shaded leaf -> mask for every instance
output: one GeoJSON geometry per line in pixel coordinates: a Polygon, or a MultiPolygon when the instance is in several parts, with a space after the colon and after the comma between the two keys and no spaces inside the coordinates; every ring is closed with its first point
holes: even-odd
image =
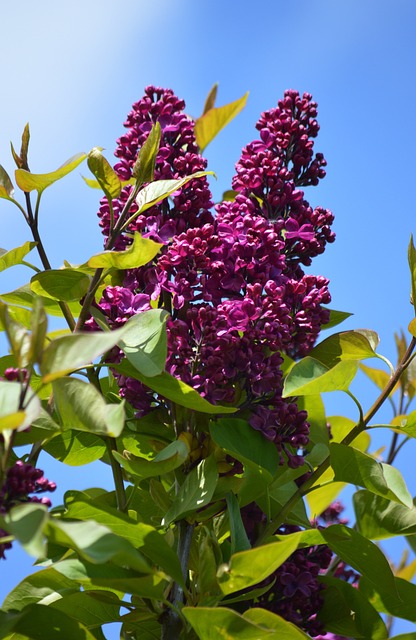
{"type": "Polygon", "coordinates": [[[332,309],[328,309],[330,312],[330,318],[328,323],[321,326],[322,330],[332,328],[343,322],[345,320],[353,315],[352,313],[334,310],[332,309]]]}
{"type": "Polygon", "coordinates": [[[372,368],[362,364],[360,364],[359,367],[376,386],[381,390],[385,388],[390,379],[390,377],[388,373],[380,369],[372,368]]]}
{"type": "Polygon", "coordinates": [[[74,377],[62,377],[53,382],[53,390],[56,409],[60,417],[60,421],[64,429],[74,429],[111,437],[118,437],[123,430],[125,417],[124,408],[124,401],[118,404],[107,404],[99,391],[91,384],[74,377]]]}
{"type": "Polygon", "coordinates": [[[26,169],[17,169],[15,172],[15,176],[16,182],[20,189],[25,192],[30,192],[33,190],[37,190],[40,195],[44,190],[55,182],[61,179],[74,170],[87,156],[85,153],[79,153],[71,158],[55,171],[43,174],[35,174],[25,170],[26,169]]]}
{"type": "Polygon", "coordinates": [[[398,535],[407,535],[416,534],[416,509],[413,505],[410,509],[402,505],[365,490],[356,491],[353,497],[354,508],[357,520],[358,531],[364,536],[370,539],[383,539],[398,535]]]}
{"type": "Polygon", "coordinates": [[[231,554],[250,549],[251,547],[241,516],[240,508],[236,496],[229,492],[226,497],[227,509],[230,527],[231,549],[231,554]]]}
{"type": "Polygon", "coordinates": [[[391,588],[384,583],[375,584],[364,578],[360,578],[360,590],[371,603],[374,608],[379,612],[384,613],[411,621],[416,623],[416,609],[414,605],[416,598],[416,585],[400,578],[395,578],[393,586],[391,588]]]}
{"type": "Polygon", "coordinates": [[[137,314],[135,322],[131,324],[118,345],[123,351],[130,363],[140,372],[149,377],[161,374],[164,370],[167,356],[167,338],[165,325],[168,316],[167,312],[160,309],[154,309],[146,312],[137,314]]]}
{"type": "Polygon", "coordinates": [[[162,525],[166,527],[174,521],[184,518],[199,509],[207,505],[211,501],[216,485],[218,478],[217,465],[214,456],[210,456],[201,462],[187,475],[176,496],[172,504],[163,518],[162,525]]]}
{"type": "Polygon", "coordinates": [[[207,146],[226,125],[233,120],[244,107],[248,97],[248,92],[239,99],[221,107],[213,107],[207,111],[199,118],[195,122],[195,128],[194,128],[197,144],[201,153],[207,146]]]}
{"type": "MultiPolygon", "coordinates": [[[[410,270],[411,280],[411,300],[416,312],[416,251],[413,240],[413,236],[411,234],[408,250],[408,261],[410,270]]],[[[415,324],[415,319],[410,322],[409,328],[409,332],[415,337],[416,322],[415,324]]]]}
{"type": "Polygon", "coordinates": [[[227,418],[223,418],[216,421],[212,421],[210,425],[210,434],[215,443],[229,454],[245,464],[251,466],[261,475],[267,472],[266,479],[270,482],[272,478],[278,470],[280,462],[279,454],[275,445],[264,437],[260,432],[254,429],[245,421],[240,419],[227,418]]]}
{"type": "MultiPolygon", "coordinates": [[[[11,292],[0,294],[1,299],[8,303],[30,307],[32,307],[37,296],[31,289],[30,284],[27,284],[11,292]]],[[[42,302],[45,309],[50,315],[63,317],[62,311],[57,301],[53,300],[50,298],[42,297],[42,302]]],[[[69,302],[68,307],[74,316],[78,316],[81,309],[79,302],[69,302]]]]}
{"type": "Polygon", "coordinates": [[[44,541],[43,528],[48,519],[47,506],[38,503],[30,502],[15,506],[9,512],[4,515],[4,521],[6,526],[6,530],[9,532],[17,539],[28,554],[37,557],[42,556],[44,552],[44,541]]]}
{"type": "Polygon", "coordinates": [[[8,174],[4,168],[0,164],[0,198],[11,200],[14,193],[14,188],[10,178],[8,174]]]}
{"type": "Polygon", "coordinates": [[[25,386],[18,382],[4,381],[0,380],[0,432],[6,429],[12,429],[23,430],[30,426],[39,416],[41,411],[41,406],[39,398],[30,389],[26,394],[24,408],[20,407],[22,393],[25,386]]]}
{"type": "Polygon", "coordinates": [[[218,87],[218,83],[215,83],[211,89],[206,99],[203,110],[203,115],[213,108],[214,108],[217,95],[218,87]]]}
{"type": "Polygon", "coordinates": [[[113,455],[119,464],[138,481],[147,478],[163,475],[181,466],[187,459],[189,455],[189,448],[183,440],[176,440],[170,444],[164,449],[152,460],[150,460],[132,455],[128,451],[124,451],[122,455],[113,450],[113,455]]]}
{"type": "Polygon", "coordinates": [[[33,604],[26,607],[21,613],[8,613],[0,621],[0,639],[12,637],[21,640],[25,638],[32,640],[45,640],[49,638],[57,640],[96,640],[93,634],[79,622],[64,613],[53,608],[38,604],[33,604]],[[9,636],[10,632],[14,635],[9,636]]]}
{"type": "Polygon", "coordinates": [[[126,249],[122,251],[105,251],[91,257],[88,261],[88,266],[95,268],[105,268],[128,269],[136,268],[145,265],[155,257],[163,245],[148,238],[143,238],[140,233],[135,232],[132,244],[126,249]]]}
{"type": "Polygon", "coordinates": [[[377,462],[374,458],[358,450],[353,447],[332,442],[329,446],[331,455],[331,464],[335,473],[335,481],[339,481],[346,482],[363,487],[376,494],[402,504],[411,509],[413,506],[412,498],[400,473],[396,468],[386,464],[377,462]]]}

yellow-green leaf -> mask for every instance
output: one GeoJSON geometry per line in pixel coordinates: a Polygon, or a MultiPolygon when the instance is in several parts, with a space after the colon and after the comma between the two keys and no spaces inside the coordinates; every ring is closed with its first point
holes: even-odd
{"type": "Polygon", "coordinates": [[[74,170],[88,155],[84,153],[79,153],[72,157],[55,171],[43,174],[35,174],[23,169],[17,169],[15,172],[15,176],[16,182],[20,189],[25,192],[29,192],[36,190],[40,194],[48,187],[57,181],[61,179],[74,170]]]}
{"type": "Polygon", "coordinates": [[[244,108],[248,97],[248,92],[243,96],[237,100],[221,107],[214,107],[210,109],[195,121],[195,134],[198,146],[199,146],[201,153],[207,146],[226,125],[233,120],[236,115],[244,108]]]}
{"type": "Polygon", "coordinates": [[[110,201],[120,195],[121,189],[121,181],[112,167],[105,157],[102,155],[101,150],[96,147],[89,152],[87,162],[89,168],[96,178],[100,187],[110,201]]]}
{"type": "Polygon", "coordinates": [[[4,168],[0,164],[0,198],[8,199],[12,199],[12,196],[14,192],[14,188],[10,178],[8,174],[4,168]]]}
{"type": "Polygon", "coordinates": [[[105,251],[91,257],[88,261],[88,266],[95,268],[105,268],[128,269],[137,268],[146,264],[152,260],[161,249],[163,245],[148,238],[143,238],[140,233],[135,232],[133,242],[125,251],[105,251]]]}

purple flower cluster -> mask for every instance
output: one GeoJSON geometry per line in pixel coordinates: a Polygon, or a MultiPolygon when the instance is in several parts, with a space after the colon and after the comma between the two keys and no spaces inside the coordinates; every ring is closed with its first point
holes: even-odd
{"type": "MultiPolygon", "coordinates": [[[[298,410],[296,404],[282,399],[282,354],[295,358],[305,355],[314,344],[322,325],[329,320],[329,312],[321,306],[330,302],[327,279],[303,273],[302,265],[307,265],[335,238],[330,229],[333,217],[329,211],[309,206],[300,187],[316,184],[325,175],[323,154],[313,155],[313,138],[317,136],[316,107],[310,95],[288,90],[276,108],[264,113],[257,124],[261,137],[245,147],[237,164],[233,187],[237,193],[234,201],[220,202],[212,213],[212,198],[205,178],[193,180],[174,195],[136,218],[128,231],[136,231],[165,244],[160,256],[144,267],[127,271],[122,287],[108,287],[99,306],[115,327],[131,316],[149,308],[152,301],[169,311],[167,371],[185,381],[211,402],[237,404],[252,426],[274,443],[292,467],[303,463],[298,452],[307,444],[309,430],[306,413],[298,410]]],[[[134,162],[154,123],[160,122],[162,134],[155,167],[155,179],[180,178],[205,168],[206,162],[199,153],[194,132],[194,123],[183,111],[185,105],[170,90],[148,87],[142,99],[135,103],[125,123],[127,131],[118,141],[116,171],[122,180],[130,180],[134,162]]],[[[120,376],[118,380],[122,395],[136,408],[138,416],[143,416],[164,401],[137,381],[120,376]]],[[[109,205],[104,197],[99,213],[104,234],[109,234],[109,205]]],[[[117,218],[133,187],[126,184],[120,197],[112,203],[117,218]]],[[[119,238],[119,247],[126,246],[129,236],[119,238]]]]}
{"type": "MultiPolygon", "coordinates": [[[[296,625],[313,637],[317,636],[323,632],[322,625],[317,618],[317,614],[322,607],[324,586],[319,580],[319,576],[325,574],[333,557],[332,552],[327,545],[319,545],[297,550],[266,580],[255,587],[271,585],[269,590],[259,597],[252,605],[268,609],[296,625]]],[[[245,528],[250,541],[254,543],[256,539],[259,527],[267,521],[265,515],[254,502],[242,508],[241,513],[245,528]]],[[[313,521],[312,525],[319,528],[325,527],[335,524],[344,524],[348,521],[340,517],[344,509],[340,502],[336,502],[326,509],[317,520],[313,521]]],[[[359,576],[342,562],[337,568],[336,577],[357,584],[359,576]]],[[[284,525],[275,533],[288,534],[300,531],[300,527],[292,525],[284,525]]]]}
{"type": "MultiPolygon", "coordinates": [[[[42,470],[34,467],[30,464],[18,460],[14,465],[7,470],[4,482],[0,490],[0,514],[5,514],[13,507],[24,502],[35,502],[43,504],[50,508],[52,502],[46,497],[38,497],[38,494],[55,491],[56,484],[46,479],[42,470]]],[[[0,544],[0,558],[5,558],[4,551],[11,547],[11,543],[0,544]]],[[[4,530],[0,529],[0,537],[8,535],[4,530]]]]}

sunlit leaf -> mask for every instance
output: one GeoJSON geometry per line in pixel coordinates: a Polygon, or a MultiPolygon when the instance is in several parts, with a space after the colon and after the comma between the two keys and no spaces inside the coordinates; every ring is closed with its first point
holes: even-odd
{"type": "Polygon", "coordinates": [[[143,238],[140,233],[135,232],[133,242],[125,251],[105,251],[95,255],[88,260],[88,266],[96,268],[105,268],[128,269],[137,268],[146,264],[152,260],[158,253],[163,245],[148,238],[143,238]]]}
{"type": "Polygon", "coordinates": [[[325,392],[338,391],[347,391],[357,372],[358,366],[358,362],[354,360],[343,360],[331,368],[312,357],[307,356],[295,364],[289,372],[285,380],[282,396],[287,397],[305,395],[314,395],[325,392]]]}
{"type": "Polygon", "coordinates": [[[133,167],[132,174],[137,181],[138,185],[153,181],[154,179],[154,172],[156,159],[160,144],[161,134],[161,127],[159,122],[156,122],[152,127],[147,138],[141,147],[138,154],[137,159],[133,167]]]}
{"type": "Polygon", "coordinates": [[[89,275],[74,269],[62,269],[54,270],[50,269],[39,273],[32,277],[31,282],[31,289],[37,295],[53,299],[59,301],[76,301],[81,299],[87,292],[91,279],[89,275]]]}
{"type": "Polygon", "coordinates": [[[209,92],[209,93],[206,99],[203,110],[203,115],[215,107],[215,104],[217,95],[218,87],[218,83],[215,83],[209,92]]]}
{"type": "Polygon", "coordinates": [[[106,445],[102,438],[95,434],[78,431],[70,430],[55,436],[50,440],[42,445],[43,450],[56,459],[70,466],[79,466],[87,464],[99,459],[103,456],[106,450],[106,445]]]}
{"type": "Polygon", "coordinates": [[[0,272],[15,265],[21,264],[25,256],[36,246],[37,242],[31,242],[27,241],[22,245],[16,248],[9,250],[0,249],[0,272]]]}
{"type": "Polygon", "coordinates": [[[30,192],[35,189],[40,194],[48,187],[57,181],[61,179],[74,170],[88,155],[84,153],[79,153],[71,158],[55,171],[43,174],[38,174],[32,173],[23,169],[17,169],[15,172],[15,176],[16,182],[20,189],[25,192],[30,192]]]}
{"type": "Polygon", "coordinates": [[[142,213],[151,207],[157,204],[185,186],[189,181],[210,175],[216,175],[211,171],[199,171],[181,179],[159,180],[152,182],[139,191],[136,200],[139,209],[136,216],[142,213]]]}
{"type": "Polygon", "coordinates": [[[330,313],[330,318],[328,323],[322,325],[322,330],[332,328],[336,326],[353,315],[352,313],[334,310],[332,309],[328,309],[330,313]]]}
{"type": "Polygon", "coordinates": [[[201,153],[207,146],[225,126],[231,122],[234,118],[244,108],[249,94],[247,93],[239,99],[221,107],[213,107],[207,111],[199,118],[195,121],[195,134],[197,143],[201,153]]]}
{"type": "Polygon", "coordinates": [[[40,414],[41,410],[41,406],[39,398],[30,389],[26,394],[24,406],[20,406],[22,394],[24,387],[21,383],[1,380],[0,383],[0,432],[6,429],[11,429],[24,430],[32,424],[40,414]]]}
{"type": "MultiPolygon", "coordinates": [[[[13,291],[5,293],[0,295],[0,299],[10,304],[20,305],[31,308],[37,295],[31,289],[30,284],[26,284],[13,291]]],[[[50,298],[42,297],[42,302],[45,309],[49,315],[64,317],[58,302],[50,298]]],[[[70,310],[75,317],[78,316],[81,309],[79,302],[71,302],[67,303],[70,310]]]]}
{"type": "Polygon", "coordinates": [[[102,154],[99,148],[95,147],[88,153],[87,163],[90,170],[94,175],[100,187],[109,200],[116,198],[120,195],[121,189],[121,182],[118,176],[107,160],[102,154]]]}
{"type": "Polygon", "coordinates": [[[409,508],[390,500],[365,490],[361,490],[354,493],[353,499],[357,522],[358,529],[361,534],[370,539],[383,539],[398,535],[409,535],[416,534],[416,507],[409,508]]]}
{"type": "Polygon", "coordinates": [[[374,345],[378,343],[378,337],[376,333],[368,330],[357,330],[353,331],[347,331],[331,335],[316,346],[308,355],[330,368],[342,361],[354,361],[368,358],[375,357],[374,345]]]}

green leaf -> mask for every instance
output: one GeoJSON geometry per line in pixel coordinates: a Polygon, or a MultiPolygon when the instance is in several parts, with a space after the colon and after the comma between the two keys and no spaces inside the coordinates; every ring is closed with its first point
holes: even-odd
{"type": "Polygon", "coordinates": [[[4,515],[4,521],[6,526],[6,530],[9,532],[17,539],[28,554],[37,557],[42,556],[44,552],[44,541],[43,528],[48,519],[48,514],[47,509],[44,505],[37,503],[30,502],[14,506],[8,513],[4,515]]]}
{"type": "Polygon", "coordinates": [[[33,423],[40,414],[41,410],[41,406],[39,398],[30,389],[26,394],[25,403],[23,408],[19,408],[24,387],[20,382],[0,381],[0,432],[6,429],[16,429],[20,431],[25,429],[33,423]]]}
{"type": "Polygon", "coordinates": [[[90,433],[69,430],[57,435],[47,442],[43,444],[42,449],[56,459],[70,466],[79,466],[88,464],[103,457],[106,451],[106,445],[100,436],[90,433]]]}
{"type": "Polygon", "coordinates": [[[209,607],[183,607],[182,612],[195,631],[200,640],[307,640],[309,636],[304,633],[296,626],[273,613],[260,608],[250,609],[242,615],[231,609],[220,607],[213,608],[209,607]]]}
{"type": "Polygon", "coordinates": [[[416,411],[412,411],[407,415],[403,417],[399,417],[400,424],[396,424],[394,420],[391,426],[393,426],[395,430],[401,432],[407,436],[414,438],[416,438],[416,411]]]}
{"type": "Polygon", "coordinates": [[[231,554],[242,551],[245,551],[251,548],[241,516],[240,508],[236,496],[229,492],[226,497],[228,518],[229,518],[231,543],[231,554]]]}
{"type": "Polygon", "coordinates": [[[162,533],[151,526],[140,522],[136,522],[124,514],[106,505],[94,505],[85,493],[74,491],[70,491],[65,494],[66,518],[78,520],[92,520],[109,528],[114,533],[128,540],[134,547],[138,549],[156,565],[160,566],[176,581],[182,584],[183,578],[178,557],[174,550],[170,547],[162,533]]]}
{"type": "Polygon", "coordinates": [[[126,250],[120,251],[105,251],[91,257],[88,261],[88,266],[95,268],[105,268],[128,269],[136,268],[145,265],[153,259],[158,253],[163,245],[148,238],[143,238],[140,233],[135,232],[132,244],[126,250]]]}
{"type": "Polygon", "coordinates": [[[354,508],[357,520],[358,531],[364,536],[370,539],[375,540],[388,538],[400,535],[409,535],[416,534],[416,507],[409,508],[397,503],[365,490],[356,491],[353,497],[354,508]]]}
{"type": "Polygon", "coordinates": [[[248,97],[248,92],[239,99],[221,107],[214,107],[205,112],[201,117],[196,120],[194,129],[197,143],[201,153],[207,146],[225,126],[229,124],[244,107],[248,97]]]}
{"type": "Polygon", "coordinates": [[[59,337],[52,341],[44,351],[40,368],[44,382],[50,382],[86,365],[90,363],[96,358],[104,354],[116,345],[124,336],[133,324],[137,322],[137,315],[129,319],[123,327],[107,332],[81,332],[59,337]]]}
{"type": "Polygon", "coordinates": [[[23,169],[17,169],[15,173],[16,182],[20,189],[25,192],[30,192],[35,189],[40,194],[48,187],[57,181],[61,179],[74,170],[88,155],[84,153],[79,153],[71,158],[55,171],[43,174],[35,174],[23,169]]]}
{"type": "MultiPolygon", "coordinates": [[[[408,250],[408,259],[411,277],[411,300],[416,312],[416,251],[413,240],[413,236],[411,234],[408,250]]],[[[411,331],[409,325],[409,331],[414,335],[413,331],[411,331]]],[[[414,320],[411,323],[413,326],[414,320]]]]}
{"type": "Polygon", "coordinates": [[[198,412],[212,414],[233,413],[237,411],[237,408],[211,404],[190,386],[164,371],[159,375],[151,377],[143,375],[127,362],[122,362],[119,364],[114,365],[114,369],[124,375],[137,379],[154,391],[164,397],[179,405],[198,412]]]}
{"type": "Polygon", "coordinates": [[[74,377],[62,377],[53,382],[53,391],[56,409],[60,417],[60,421],[64,429],[74,429],[111,437],[118,437],[123,430],[125,417],[124,408],[124,401],[118,404],[107,404],[98,390],[91,384],[74,377]]]}
{"type": "Polygon", "coordinates": [[[183,440],[177,440],[171,443],[156,456],[153,460],[149,460],[139,457],[133,455],[125,450],[122,455],[113,450],[113,456],[122,467],[135,478],[137,482],[144,479],[163,475],[181,466],[187,459],[189,455],[189,449],[183,440]]]}
{"type": "Polygon", "coordinates": [[[218,579],[221,590],[225,596],[227,595],[260,583],[270,575],[297,549],[300,539],[299,533],[285,535],[278,542],[274,542],[232,555],[229,565],[223,565],[218,572],[218,579]]]}
{"type": "Polygon", "coordinates": [[[7,306],[0,302],[0,320],[4,328],[11,348],[11,352],[16,360],[16,366],[19,368],[24,368],[31,364],[29,358],[31,347],[31,336],[24,326],[12,319],[7,306]]]}
{"type": "MultiPolygon", "coordinates": [[[[0,294],[0,298],[6,302],[12,304],[24,306],[28,307],[32,307],[37,296],[31,289],[30,283],[23,286],[14,291],[3,294],[0,294]]],[[[62,311],[57,301],[42,296],[42,302],[44,307],[48,314],[63,317],[62,311]]],[[[78,316],[81,309],[79,302],[69,302],[68,307],[74,316],[78,316]]]]}
{"type": "Polygon", "coordinates": [[[40,297],[35,298],[33,308],[31,320],[31,330],[30,347],[28,356],[29,362],[38,363],[41,361],[47,333],[48,323],[47,317],[40,297]]]}
{"type": "Polygon", "coordinates": [[[28,169],[28,150],[30,138],[29,122],[25,126],[22,136],[21,147],[20,152],[20,156],[15,152],[12,142],[11,145],[11,149],[13,158],[18,168],[28,169]]]}
{"type": "Polygon", "coordinates": [[[122,603],[116,595],[110,591],[96,590],[88,590],[88,591],[72,593],[63,593],[62,597],[55,599],[49,603],[49,607],[61,611],[73,619],[78,621],[89,629],[100,629],[103,624],[120,621],[120,607],[122,603]]]}
{"type": "Polygon", "coordinates": [[[246,421],[238,419],[223,418],[216,421],[212,421],[210,425],[210,434],[215,443],[229,454],[245,464],[252,467],[258,473],[265,476],[266,481],[270,482],[277,471],[280,463],[279,454],[275,445],[264,437],[260,432],[252,428],[246,421]]]}
{"type": "Polygon", "coordinates": [[[184,178],[179,179],[159,180],[152,182],[139,191],[136,200],[139,209],[134,215],[136,217],[145,211],[181,189],[191,180],[201,178],[210,175],[216,175],[211,171],[198,171],[184,178]]]}
{"type": "Polygon", "coordinates": [[[73,549],[83,558],[89,562],[103,564],[111,561],[120,566],[127,566],[143,574],[151,573],[151,569],[141,554],[125,539],[115,534],[108,528],[93,521],[71,522],[59,521],[55,519],[48,522],[46,532],[49,542],[73,549]]]}
{"type": "Polygon", "coordinates": [[[167,354],[167,340],[165,324],[168,316],[167,312],[160,309],[154,309],[146,312],[137,314],[135,322],[130,324],[129,328],[118,345],[123,351],[130,363],[139,371],[143,374],[149,377],[159,375],[164,371],[167,354]]]}
{"type": "Polygon", "coordinates": [[[413,502],[402,476],[396,468],[386,464],[377,462],[374,458],[358,450],[351,446],[335,443],[330,443],[331,464],[335,473],[335,481],[345,482],[363,487],[376,494],[402,504],[410,509],[413,507],[413,502]]]}
{"type": "Polygon", "coordinates": [[[78,301],[85,295],[89,287],[91,279],[89,275],[78,270],[74,269],[51,269],[37,274],[32,277],[30,284],[32,290],[36,295],[45,297],[60,301],[78,301]]]}
{"type": "Polygon", "coordinates": [[[36,246],[37,242],[31,242],[27,241],[22,245],[16,248],[9,250],[0,249],[0,272],[5,270],[11,267],[22,263],[25,256],[36,246]]]}
{"type": "Polygon", "coordinates": [[[289,372],[285,380],[282,397],[288,397],[304,395],[314,395],[325,392],[338,391],[347,391],[357,372],[358,366],[358,362],[351,360],[342,361],[330,368],[314,358],[307,356],[295,364],[289,372]]]}
{"type": "Polygon", "coordinates": [[[310,442],[316,444],[320,443],[326,445],[329,443],[329,435],[324,404],[320,395],[316,394],[317,395],[309,395],[300,397],[297,403],[299,409],[307,411],[308,416],[307,419],[310,426],[309,438],[310,442]]]}
{"type": "Polygon", "coordinates": [[[49,639],[58,640],[96,640],[95,636],[85,627],[79,622],[64,613],[53,608],[38,604],[28,605],[21,613],[12,613],[6,614],[4,618],[0,619],[1,625],[0,638],[14,638],[18,640],[30,639],[31,640],[45,640],[49,639]]]}
{"type": "Polygon", "coordinates": [[[211,501],[218,479],[217,464],[214,456],[209,456],[200,463],[187,475],[176,496],[171,506],[168,510],[161,524],[166,527],[174,521],[184,518],[205,506],[211,501]]]}
{"type": "Polygon", "coordinates": [[[370,602],[377,611],[399,618],[403,618],[412,622],[416,622],[416,609],[414,605],[416,598],[416,585],[406,580],[399,578],[394,578],[394,583],[392,587],[388,586],[384,583],[375,584],[364,578],[360,578],[360,590],[370,602]]]}
{"type": "Polygon", "coordinates": [[[323,607],[319,611],[318,618],[324,624],[325,629],[333,633],[372,640],[384,640],[389,636],[385,624],[377,612],[367,599],[359,590],[343,580],[322,576],[319,581],[326,586],[322,593],[324,601],[323,607]]]}
{"type": "Polygon", "coordinates": [[[390,379],[390,377],[388,373],[380,369],[372,368],[362,364],[360,364],[359,367],[376,386],[381,390],[385,388],[390,379]]]}
{"type": "Polygon", "coordinates": [[[351,317],[353,314],[347,312],[339,311],[331,309],[327,309],[330,311],[330,318],[328,323],[321,326],[322,330],[332,328],[337,325],[341,323],[349,317],[351,317]]]}
{"type": "Polygon", "coordinates": [[[52,567],[41,570],[23,579],[6,597],[2,606],[2,610],[7,611],[21,611],[30,604],[34,604],[62,592],[79,591],[79,586],[77,582],[61,574],[52,567]]]}
{"type": "Polygon", "coordinates": [[[330,368],[342,361],[355,361],[373,357],[377,355],[374,350],[374,345],[378,344],[379,340],[376,333],[368,330],[343,332],[331,335],[316,346],[308,355],[330,368]]]}
{"type": "Polygon", "coordinates": [[[8,174],[4,168],[0,164],[0,198],[11,200],[14,193],[14,188],[10,178],[8,174]]]}
{"type": "Polygon", "coordinates": [[[132,174],[139,186],[147,182],[152,182],[154,179],[154,173],[157,154],[159,150],[161,137],[161,130],[160,123],[156,122],[152,127],[147,138],[139,151],[136,162],[133,167],[132,174]]]}
{"type": "Polygon", "coordinates": [[[95,147],[89,152],[87,160],[88,167],[95,177],[100,187],[109,201],[119,197],[121,190],[121,182],[118,176],[107,160],[102,154],[99,148],[95,147]]]}

